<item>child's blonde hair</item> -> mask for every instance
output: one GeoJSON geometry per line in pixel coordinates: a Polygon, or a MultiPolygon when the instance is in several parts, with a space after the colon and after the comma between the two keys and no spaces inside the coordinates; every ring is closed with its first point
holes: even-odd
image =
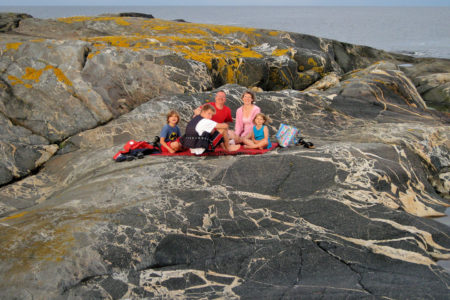
{"type": "Polygon", "coordinates": [[[263,118],[264,122],[263,124],[266,125],[272,122],[271,118],[263,113],[260,113],[256,114],[253,120],[253,123],[255,123],[255,119],[259,116],[263,118]]]}
{"type": "Polygon", "coordinates": [[[167,121],[168,124],[169,122],[169,118],[173,116],[176,116],[178,120],[177,121],[176,123],[177,125],[180,119],[180,117],[177,111],[173,110],[172,110],[168,112],[166,121],[167,121]]]}
{"type": "Polygon", "coordinates": [[[214,115],[216,112],[216,110],[213,105],[212,105],[208,103],[208,104],[203,105],[201,109],[201,113],[202,112],[210,110],[213,111],[214,115]]]}

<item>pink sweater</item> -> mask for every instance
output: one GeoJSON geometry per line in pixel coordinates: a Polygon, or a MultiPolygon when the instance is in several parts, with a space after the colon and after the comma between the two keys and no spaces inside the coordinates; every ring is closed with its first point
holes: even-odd
{"type": "Polygon", "coordinates": [[[238,108],[236,112],[235,134],[241,137],[248,135],[251,131],[253,127],[253,120],[257,114],[261,111],[259,107],[253,104],[253,108],[250,116],[248,119],[244,119],[243,114],[243,107],[238,108]]]}

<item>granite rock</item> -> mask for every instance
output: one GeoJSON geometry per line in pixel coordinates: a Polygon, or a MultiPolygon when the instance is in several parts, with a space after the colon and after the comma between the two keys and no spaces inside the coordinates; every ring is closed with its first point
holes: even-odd
{"type": "Polygon", "coordinates": [[[400,69],[410,78],[416,86],[419,92],[429,107],[437,109],[448,113],[450,105],[450,91],[449,87],[450,59],[442,59],[426,58],[421,60],[416,59],[413,63],[404,64],[400,65],[400,69]]]}
{"type": "Polygon", "coordinates": [[[4,12],[0,13],[0,32],[8,32],[18,27],[21,20],[29,18],[32,18],[32,16],[24,13],[18,13],[20,14],[14,13],[8,13],[4,12]]]}
{"type": "Polygon", "coordinates": [[[442,86],[435,73],[447,73],[444,61],[436,60],[427,68],[426,61],[365,47],[289,32],[175,22],[137,17],[101,16],[41,20],[29,17],[1,36],[0,81],[0,230],[0,295],[6,299],[53,299],[244,298],[386,298],[405,299],[418,298],[447,299],[450,276],[436,261],[450,259],[450,227],[431,219],[442,216],[449,205],[449,115],[429,109],[416,79],[425,76],[422,86],[442,86]],[[149,141],[159,134],[170,109],[179,111],[183,130],[196,107],[214,99],[215,88],[227,91],[227,103],[234,113],[241,104],[241,95],[249,86],[259,90],[255,102],[273,121],[269,126],[272,141],[281,122],[299,127],[302,136],[316,145],[315,150],[297,146],[271,151],[263,155],[208,157],[148,156],[138,160],[116,163],[111,158],[129,139],[149,141]],[[406,70],[403,65],[409,62],[413,67],[406,70]]]}
{"type": "MultiPolygon", "coordinates": [[[[277,150],[261,156],[187,157],[150,156],[130,162],[116,163],[110,158],[128,139],[147,140],[158,133],[165,121],[165,112],[170,109],[179,110],[182,128],[190,118],[192,109],[214,96],[212,92],[156,98],[103,126],[80,133],[69,140],[77,150],[51,158],[39,173],[0,189],[4,216],[0,221],[3,228],[1,274],[1,288],[5,295],[18,295],[22,284],[27,283],[27,292],[35,298],[150,298],[199,298],[204,297],[245,298],[264,297],[269,299],[305,295],[312,298],[327,297],[373,298],[386,297],[401,299],[416,297],[444,298],[448,293],[449,274],[436,264],[437,260],[450,258],[449,227],[426,217],[441,216],[447,202],[435,190],[426,177],[433,172],[431,157],[438,156],[443,163],[448,156],[448,127],[426,110],[407,84],[399,94],[386,94],[385,105],[394,107],[395,118],[382,109],[373,114],[356,114],[340,102],[360,97],[344,79],[341,89],[342,99],[332,98],[328,95],[290,90],[257,93],[257,103],[274,121],[270,126],[272,137],[281,121],[298,126],[304,135],[316,143],[317,149],[298,147],[277,150]]],[[[363,81],[378,80],[386,91],[398,81],[405,83],[396,70],[388,70],[389,65],[376,65],[353,75],[363,81]]],[[[240,96],[246,87],[227,85],[220,88],[227,92],[229,105],[233,111],[241,104],[240,96]]]]}

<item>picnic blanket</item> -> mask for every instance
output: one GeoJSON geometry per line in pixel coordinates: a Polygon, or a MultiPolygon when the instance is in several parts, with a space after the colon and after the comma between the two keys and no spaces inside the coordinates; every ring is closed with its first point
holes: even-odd
{"type": "Polygon", "coordinates": [[[161,156],[211,156],[234,155],[256,155],[265,153],[274,149],[279,145],[277,143],[273,143],[271,148],[269,149],[250,149],[244,148],[242,145],[237,151],[229,152],[224,149],[220,147],[215,148],[215,150],[213,151],[204,152],[203,154],[199,155],[192,154],[189,149],[188,149],[184,151],[173,153],[166,152],[151,154],[156,156],[160,155],[161,156]]]}
{"type": "Polygon", "coordinates": [[[272,143],[272,147],[269,149],[247,149],[242,146],[237,151],[229,152],[219,147],[212,151],[207,151],[200,155],[196,155],[191,153],[189,149],[179,152],[173,153],[165,152],[161,152],[159,147],[154,144],[148,142],[142,141],[138,141],[130,140],[124,145],[123,150],[118,151],[113,157],[116,162],[129,161],[142,158],[147,155],[158,156],[212,156],[235,155],[254,155],[263,154],[276,148],[279,145],[276,143],[272,143]]]}

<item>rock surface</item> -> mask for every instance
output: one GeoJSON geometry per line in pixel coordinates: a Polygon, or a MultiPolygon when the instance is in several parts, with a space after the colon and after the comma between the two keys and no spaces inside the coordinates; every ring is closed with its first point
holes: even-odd
{"type": "Polygon", "coordinates": [[[0,298],[41,299],[241,298],[245,299],[340,298],[447,299],[449,291],[450,274],[435,262],[450,258],[450,228],[430,218],[442,216],[449,203],[449,116],[429,109],[415,85],[414,76],[397,65],[413,59],[372,49],[293,33],[165,21],[156,19],[105,17],[54,20],[26,19],[1,39],[0,155],[0,224],[2,235],[0,242],[0,298]],[[188,157],[151,156],[129,162],[116,163],[111,158],[129,140],[150,140],[161,131],[168,110],[175,109],[181,114],[180,126],[183,130],[195,107],[214,98],[213,88],[224,89],[233,113],[241,104],[240,95],[251,85],[267,90],[257,93],[257,105],[274,120],[269,129],[273,140],[280,122],[298,126],[306,140],[314,141],[316,150],[298,146],[276,150],[260,156],[188,157]]]}
{"type": "MultiPolygon", "coordinates": [[[[414,63],[408,72],[427,103],[446,111],[448,106],[448,81],[429,80],[422,77],[450,71],[450,63],[446,60],[418,60],[408,56],[390,53],[368,47],[353,45],[296,33],[227,26],[198,24],[160,20],[140,13],[126,13],[93,17],[77,17],[42,20],[23,14],[2,13],[0,17],[0,24],[4,24],[0,41],[1,56],[0,61],[0,110],[16,126],[20,126],[45,139],[45,144],[59,145],[70,136],[102,124],[157,96],[178,93],[197,93],[231,83],[268,90],[294,89],[298,90],[313,89],[319,84],[331,85],[325,82],[333,77],[333,84],[345,73],[364,68],[380,60],[388,60],[397,64],[414,63]],[[420,73],[426,68],[427,75],[420,73]]],[[[35,171],[43,157],[36,156],[37,160],[19,173],[14,169],[24,169],[11,159],[0,165],[0,185],[16,180],[35,171]]]]}
{"type": "Polygon", "coordinates": [[[450,60],[436,60],[429,58],[427,59],[420,60],[413,64],[406,64],[400,67],[403,72],[409,77],[410,77],[428,106],[445,112],[450,113],[450,60]]]}

